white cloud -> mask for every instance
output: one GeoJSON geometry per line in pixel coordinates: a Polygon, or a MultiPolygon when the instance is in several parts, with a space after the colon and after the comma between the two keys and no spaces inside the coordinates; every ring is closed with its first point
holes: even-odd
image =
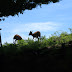
{"type": "Polygon", "coordinates": [[[43,23],[36,23],[24,24],[18,24],[17,27],[16,27],[11,31],[14,33],[26,32],[33,31],[44,31],[42,32],[50,31],[54,31],[61,25],[56,23],[50,22],[45,22],[43,23]]]}
{"type": "MultiPolygon", "coordinates": [[[[29,32],[31,31],[35,32],[36,31],[40,31],[41,32],[41,36],[44,36],[45,34],[46,38],[47,36],[48,38],[51,33],[51,31],[55,31],[54,32],[58,30],[61,25],[59,23],[49,22],[43,22],[45,23],[39,22],[41,23],[36,23],[22,24],[17,24],[17,27],[15,23],[15,27],[14,24],[10,30],[10,33],[9,33],[5,36],[4,34],[3,36],[6,37],[2,39],[2,43],[8,42],[9,43],[13,43],[13,36],[16,34],[20,35],[23,39],[28,39],[28,37],[32,39],[34,38],[31,36],[29,36],[29,32]]],[[[7,30],[9,31],[9,29],[7,30]]]]}

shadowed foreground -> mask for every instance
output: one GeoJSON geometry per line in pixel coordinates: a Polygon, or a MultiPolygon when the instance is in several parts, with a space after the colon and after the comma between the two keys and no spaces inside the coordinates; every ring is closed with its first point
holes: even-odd
{"type": "Polygon", "coordinates": [[[13,66],[13,68],[16,67],[20,67],[24,69],[28,68],[26,69],[30,68],[31,69],[37,69],[35,70],[40,69],[41,69],[41,70],[45,68],[46,69],[51,70],[49,71],[56,70],[60,71],[63,70],[61,71],[71,69],[72,61],[72,51],[71,53],[72,49],[72,45],[71,44],[66,47],[64,43],[61,48],[57,49],[55,49],[55,52],[53,48],[49,49],[48,48],[44,48],[40,50],[34,51],[31,49],[25,50],[22,52],[17,53],[13,55],[14,54],[10,54],[10,53],[6,55],[3,53],[1,53],[3,51],[0,51],[0,62],[1,67],[7,67],[7,66],[12,68],[13,66]],[[42,51],[44,51],[45,49],[46,51],[42,53],[42,51]]]}

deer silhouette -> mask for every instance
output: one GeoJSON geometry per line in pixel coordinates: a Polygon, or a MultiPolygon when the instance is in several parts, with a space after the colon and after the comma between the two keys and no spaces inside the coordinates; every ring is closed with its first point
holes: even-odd
{"type": "Polygon", "coordinates": [[[23,38],[17,34],[13,37],[13,43],[17,43],[16,42],[17,40],[21,40],[23,38]],[[14,41],[15,38],[15,42],[14,41]]]}
{"type": "Polygon", "coordinates": [[[40,31],[37,31],[34,33],[33,34],[31,30],[29,34],[30,35],[32,35],[34,40],[35,37],[38,38],[38,41],[40,36],[41,38],[41,34],[40,31]]]}

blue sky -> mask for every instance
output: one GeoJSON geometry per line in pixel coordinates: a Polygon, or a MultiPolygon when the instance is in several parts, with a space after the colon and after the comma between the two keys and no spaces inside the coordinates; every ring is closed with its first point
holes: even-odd
{"type": "Polygon", "coordinates": [[[20,34],[18,35],[22,36],[23,39],[28,39],[28,37],[31,38],[33,37],[28,35],[30,31],[36,32],[34,31],[39,31],[41,32],[41,36],[44,36],[44,34],[47,38],[52,34],[57,31],[62,30],[60,31],[65,31],[69,32],[68,28],[72,28],[72,0],[63,0],[57,3],[51,3],[47,5],[42,5],[40,9],[39,5],[38,7],[31,10],[28,10],[24,11],[24,14],[19,14],[19,18],[17,15],[13,17],[11,16],[10,16],[6,18],[5,17],[5,21],[1,21],[0,24],[0,28],[2,28],[1,32],[2,38],[2,43],[8,42],[9,43],[13,43],[13,36],[16,34],[20,34]]]}

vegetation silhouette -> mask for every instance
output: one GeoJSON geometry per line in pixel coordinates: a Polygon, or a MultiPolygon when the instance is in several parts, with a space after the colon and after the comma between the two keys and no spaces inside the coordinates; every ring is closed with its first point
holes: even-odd
{"type": "MultiPolygon", "coordinates": [[[[48,4],[52,2],[55,3],[61,1],[59,0],[0,0],[0,17],[7,17],[11,15],[12,16],[18,15],[20,14],[18,13],[23,14],[23,11],[28,10],[33,10],[31,9],[38,7],[36,6],[41,6],[43,4],[48,4]]],[[[4,19],[0,19],[0,21],[4,20],[3,21],[6,19],[2,18],[4,19]]]]}
{"type": "Polygon", "coordinates": [[[41,41],[35,41],[31,39],[28,38],[28,40],[19,40],[17,44],[12,44],[6,43],[3,45],[4,46],[0,48],[0,57],[1,63],[2,61],[6,63],[6,62],[12,64],[10,65],[15,64],[17,65],[21,63],[22,64],[28,68],[28,67],[33,68],[33,67],[40,68],[48,68],[48,70],[52,70],[52,69],[56,70],[54,69],[61,70],[67,70],[71,68],[70,66],[72,63],[72,33],[68,34],[67,32],[62,32],[61,34],[57,36],[56,32],[55,34],[48,38],[47,39],[44,35],[41,39],[41,41]],[[14,63],[11,63],[12,62],[14,63]]]}

